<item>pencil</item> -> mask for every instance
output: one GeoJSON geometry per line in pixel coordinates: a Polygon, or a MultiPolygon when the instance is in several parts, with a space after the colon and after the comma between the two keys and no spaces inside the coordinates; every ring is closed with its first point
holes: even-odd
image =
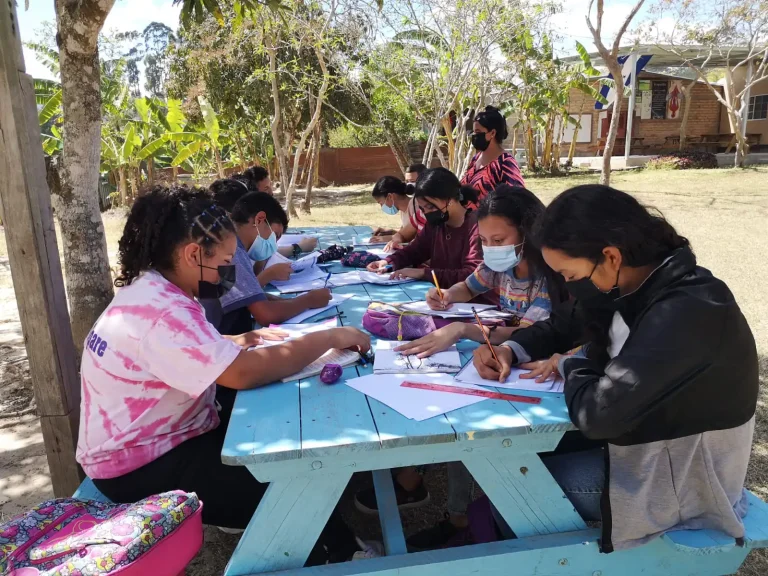
{"type": "Polygon", "coordinates": [[[474,307],[472,307],[472,311],[476,319],[478,325],[480,329],[485,341],[489,348],[495,361],[500,364],[500,363],[491,343],[484,329],[481,321],[474,307]]]}
{"type": "Polygon", "coordinates": [[[439,296],[442,301],[443,295],[439,285],[436,275],[434,270],[432,270],[432,274],[434,282],[435,285],[439,296]]]}

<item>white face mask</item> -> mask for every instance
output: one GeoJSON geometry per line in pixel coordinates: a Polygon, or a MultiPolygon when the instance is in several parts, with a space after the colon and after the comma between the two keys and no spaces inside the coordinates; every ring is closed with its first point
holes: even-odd
{"type": "Polygon", "coordinates": [[[504,272],[517,266],[522,259],[523,249],[522,251],[523,242],[516,245],[488,246],[483,246],[483,260],[487,267],[496,272],[504,272]],[[519,253],[515,250],[519,246],[521,248],[519,253]]]}

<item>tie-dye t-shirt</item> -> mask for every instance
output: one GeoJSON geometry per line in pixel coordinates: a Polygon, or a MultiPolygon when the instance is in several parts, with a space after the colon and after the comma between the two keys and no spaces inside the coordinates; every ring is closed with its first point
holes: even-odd
{"type": "Polygon", "coordinates": [[[242,351],[238,345],[220,335],[206,319],[202,306],[157,272],[149,271],[144,273],[128,286],[121,289],[94,326],[85,343],[81,367],[81,413],[77,459],[89,477],[101,479],[121,476],[153,461],[184,441],[216,428],[219,422],[215,401],[215,381],[242,351]]]}

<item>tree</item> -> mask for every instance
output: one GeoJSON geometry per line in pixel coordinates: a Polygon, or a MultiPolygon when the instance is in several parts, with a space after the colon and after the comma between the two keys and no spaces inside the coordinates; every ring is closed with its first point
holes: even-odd
{"type": "MultiPolygon", "coordinates": [[[[736,167],[742,167],[749,148],[745,135],[750,90],[752,86],[768,78],[768,0],[662,0],[654,8],[652,21],[646,34],[660,43],[661,48],[679,57],[682,64],[695,73],[697,79],[702,81],[725,109],[737,144],[734,162],[736,167]],[[714,60],[724,64],[724,94],[710,82],[711,64],[714,60]],[[672,29],[662,29],[658,23],[661,18],[674,21],[672,29]],[[744,72],[742,83],[739,72],[744,72]]],[[[681,144],[684,135],[681,127],[681,144]]]]}
{"type": "Polygon", "coordinates": [[[60,222],[64,256],[66,281],[73,337],[80,352],[86,336],[97,319],[113,297],[113,291],[103,225],[99,209],[97,186],[99,178],[101,131],[100,67],[98,42],[99,34],[115,0],[62,0],[55,2],[62,92],[63,138],[60,184],[56,199],[56,211],[60,222]]]}
{"type": "MultiPolygon", "coordinates": [[[[604,185],[610,185],[611,159],[619,125],[622,100],[624,96],[622,68],[618,61],[621,41],[631,22],[646,0],[639,0],[634,6],[619,29],[609,50],[605,45],[602,39],[602,30],[604,10],[604,0],[597,0],[596,11],[596,21],[592,23],[592,8],[595,1],[590,0],[586,19],[587,25],[593,37],[596,48],[613,78],[616,85],[614,97],[611,122],[603,154],[603,164],[600,179],[600,183],[604,185]]],[[[636,81],[634,70],[632,76],[632,81],[636,81]]],[[[629,118],[627,122],[632,122],[633,118],[629,118]]]]}

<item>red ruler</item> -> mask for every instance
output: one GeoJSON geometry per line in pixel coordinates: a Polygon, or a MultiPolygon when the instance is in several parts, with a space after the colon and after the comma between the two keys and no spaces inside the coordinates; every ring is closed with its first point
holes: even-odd
{"type": "Polygon", "coordinates": [[[503,393],[487,390],[479,390],[471,388],[458,387],[440,384],[405,381],[400,386],[411,388],[452,393],[483,397],[486,398],[533,404],[541,404],[541,398],[535,397],[529,397],[503,393]]]}

